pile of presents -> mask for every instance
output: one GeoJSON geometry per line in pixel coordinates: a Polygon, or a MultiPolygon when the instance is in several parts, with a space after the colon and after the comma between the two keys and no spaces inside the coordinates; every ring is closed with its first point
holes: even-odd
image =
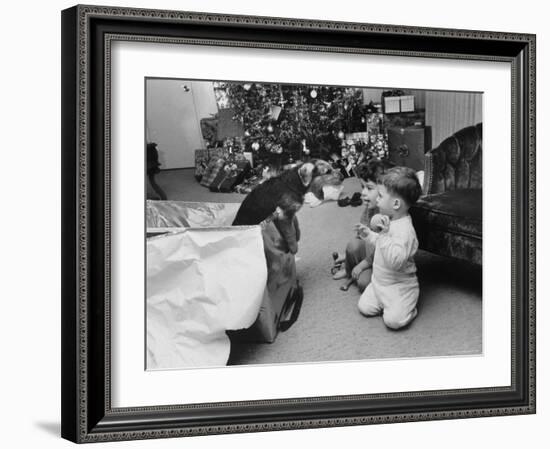
{"type": "Polygon", "coordinates": [[[231,192],[246,193],[250,192],[254,187],[262,181],[262,173],[252,169],[250,161],[243,153],[236,152],[230,153],[224,148],[214,148],[212,149],[205,149],[195,150],[195,177],[200,184],[208,188],[213,192],[222,192],[227,193],[231,192]]]}

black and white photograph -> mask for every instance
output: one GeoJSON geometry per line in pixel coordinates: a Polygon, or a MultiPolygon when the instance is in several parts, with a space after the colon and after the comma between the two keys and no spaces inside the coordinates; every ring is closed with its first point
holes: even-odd
{"type": "Polygon", "coordinates": [[[145,81],[144,157],[146,161],[144,204],[146,227],[145,369],[164,370],[233,366],[464,356],[483,355],[483,235],[482,204],[483,92],[431,90],[369,85],[357,86],[295,84],[253,80],[216,80],[147,77],[145,81]]]}
{"type": "MultiPolygon", "coordinates": [[[[43,94],[55,92],[60,108],[60,233],[43,231],[40,211],[54,206],[49,195],[33,200],[44,185],[31,176],[29,199],[15,199],[31,216],[32,232],[19,233],[24,239],[61,240],[60,308],[38,300],[38,312],[20,295],[26,285],[44,286],[42,270],[30,273],[28,253],[16,238],[20,265],[26,269],[9,301],[25,306],[11,319],[10,337],[28,334],[29,349],[6,359],[32,364],[36,397],[49,397],[52,375],[61,399],[60,436],[74,443],[152,440],[167,446],[184,436],[191,445],[220,441],[227,446],[271,445],[299,446],[327,427],[319,441],[324,448],[350,441],[367,441],[375,445],[431,446],[425,435],[440,432],[453,448],[490,442],[516,448],[541,433],[537,387],[537,337],[536,218],[537,64],[542,20],[520,9],[498,15],[484,5],[462,5],[450,15],[425,14],[425,8],[399,0],[390,8],[366,8],[356,5],[251,4],[249,9],[225,3],[201,5],[185,0],[180,4],[99,6],[66,4],[58,15],[61,83],[40,77],[43,94]],[[58,334],[56,371],[47,369],[47,355],[44,326],[58,334]],[[30,316],[44,327],[25,327],[20,320],[30,316]]],[[[8,137],[39,135],[52,142],[51,127],[27,117],[8,137]]],[[[16,114],[29,105],[19,97],[9,110],[16,114]]],[[[40,38],[26,53],[45,55],[40,38]]],[[[44,173],[50,154],[37,143],[44,173]]],[[[16,426],[10,430],[18,439],[30,429],[16,426]]],[[[33,255],[51,257],[51,251],[33,251],[33,255]]],[[[52,435],[53,424],[37,424],[52,435]]],[[[38,418],[41,404],[31,406],[38,418]]],[[[25,80],[19,68],[12,74],[25,80]]]]}

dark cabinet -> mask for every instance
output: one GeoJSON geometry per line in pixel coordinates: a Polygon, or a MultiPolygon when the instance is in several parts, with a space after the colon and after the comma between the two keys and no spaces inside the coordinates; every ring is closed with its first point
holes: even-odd
{"type": "Polygon", "coordinates": [[[431,146],[431,127],[413,126],[410,127],[389,127],[387,131],[388,133],[388,140],[389,160],[399,166],[404,166],[409,167],[417,171],[424,170],[424,153],[429,150],[431,146]]]}

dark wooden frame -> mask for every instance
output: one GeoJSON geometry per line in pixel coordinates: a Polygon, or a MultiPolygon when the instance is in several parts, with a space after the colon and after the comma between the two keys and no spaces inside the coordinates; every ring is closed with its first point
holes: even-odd
{"type": "Polygon", "coordinates": [[[77,6],[62,11],[62,436],[76,442],[123,440],[235,432],[244,432],[535,413],[535,35],[522,34],[318,21],[90,6],[77,6]],[[196,405],[153,406],[136,409],[113,409],[110,404],[110,122],[109,110],[110,43],[117,39],[150,42],[189,42],[218,45],[357,53],[503,61],[510,63],[512,70],[512,287],[512,346],[511,386],[477,389],[272,400],[196,405]]]}

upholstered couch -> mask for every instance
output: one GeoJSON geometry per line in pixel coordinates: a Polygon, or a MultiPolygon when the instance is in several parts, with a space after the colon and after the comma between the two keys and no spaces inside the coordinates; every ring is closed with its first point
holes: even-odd
{"type": "Polygon", "coordinates": [[[482,123],[462,129],[446,139],[437,147],[426,153],[423,195],[410,211],[419,241],[420,248],[430,252],[471,262],[478,265],[482,264],[482,123]]]}

